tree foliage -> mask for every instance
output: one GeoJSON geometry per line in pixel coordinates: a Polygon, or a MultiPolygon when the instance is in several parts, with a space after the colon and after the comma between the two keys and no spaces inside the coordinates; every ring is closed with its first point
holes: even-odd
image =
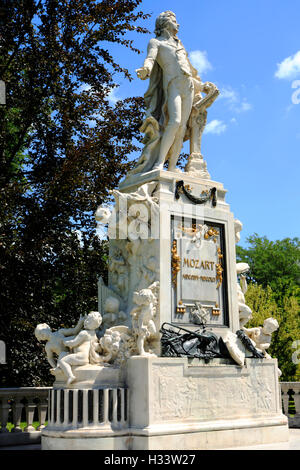
{"type": "Polygon", "coordinates": [[[282,240],[272,241],[268,240],[267,237],[259,237],[256,233],[247,239],[249,247],[245,248],[237,246],[237,260],[247,262],[250,267],[250,272],[249,279],[256,282],[264,287],[271,286],[273,293],[277,296],[278,302],[286,294],[293,294],[300,296],[300,242],[298,238],[286,238],[282,240]]]}
{"type": "Polygon", "coordinates": [[[130,156],[138,147],[140,136],[138,129],[142,119],[143,99],[129,98],[112,105],[109,96],[119,76],[131,79],[129,71],[115,61],[109,50],[112,43],[139,53],[129,36],[131,32],[146,33],[140,23],[149,15],[137,10],[142,0],[21,0],[17,2],[2,1],[0,35],[1,54],[0,61],[1,78],[6,84],[7,93],[6,106],[0,107],[0,267],[1,277],[0,300],[1,309],[0,326],[0,338],[6,342],[8,358],[0,379],[2,385],[36,385],[47,382],[49,375],[42,348],[33,335],[35,324],[46,321],[55,328],[65,324],[70,325],[76,321],[80,314],[97,307],[97,277],[106,273],[106,244],[96,237],[93,213],[99,204],[109,199],[109,191],[117,185],[130,166],[130,156]]]}

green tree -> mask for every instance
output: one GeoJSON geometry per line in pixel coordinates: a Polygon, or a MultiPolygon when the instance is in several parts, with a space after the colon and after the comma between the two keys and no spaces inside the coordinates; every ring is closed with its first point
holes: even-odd
{"type": "Polygon", "coordinates": [[[7,89],[7,105],[0,107],[0,266],[1,277],[0,298],[0,338],[6,342],[8,366],[1,366],[1,385],[37,385],[49,382],[49,374],[42,347],[33,336],[35,324],[46,321],[54,328],[75,323],[80,313],[97,308],[97,277],[105,274],[107,246],[96,237],[93,213],[99,204],[109,199],[109,191],[116,186],[131,165],[130,156],[137,150],[140,137],[138,129],[142,119],[143,99],[129,98],[112,105],[108,98],[119,76],[131,79],[128,70],[117,63],[109,51],[110,43],[138,52],[128,35],[132,32],[146,33],[145,29],[138,24],[148,16],[137,9],[142,0],[22,0],[15,2],[4,0],[1,7],[0,42],[1,49],[0,64],[1,79],[5,81],[7,89]]]}
{"type": "Polygon", "coordinates": [[[237,246],[237,261],[247,262],[250,267],[250,273],[248,277],[250,281],[253,281],[264,287],[270,286],[279,303],[283,301],[284,296],[294,294],[300,298],[300,242],[298,238],[286,238],[282,240],[272,241],[268,240],[267,237],[259,237],[256,233],[247,239],[249,246],[246,248],[237,246]]]}

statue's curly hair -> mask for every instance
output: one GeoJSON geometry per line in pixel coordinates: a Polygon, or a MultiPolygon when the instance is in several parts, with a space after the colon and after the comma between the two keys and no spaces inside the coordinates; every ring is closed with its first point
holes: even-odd
{"type": "Polygon", "coordinates": [[[172,11],[168,10],[169,11],[162,12],[157,18],[155,24],[155,28],[154,32],[156,36],[156,37],[160,36],[165,28],[167,23],[169,20],[170,16],[172,16],[176,18],[175,14],[172,11]]]}

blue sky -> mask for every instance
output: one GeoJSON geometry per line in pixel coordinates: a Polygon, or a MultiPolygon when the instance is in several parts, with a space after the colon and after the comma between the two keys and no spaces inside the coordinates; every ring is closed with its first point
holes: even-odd
{"type": "MultiPolygon", "coordinates": [[[[144,0],[140,8],[146,13],[152,13],[152,17],[143,24],[153,32],[155,19],[161,11],[173,10],[180,25],[178,36],[182,41],[203,81],[212,81],[220,88],[221,95],[209,110],[207,130],[202,142],[202,152],[213,180],[222,182],[228,191],[227,198],[235,217],[244,223],[240,244],[245,245],[247,237],[255,232],[272,240],[299,236],[300,176],[299,154],[300,144],[300,2],[296,0],[219,0],[208,2],[197,0],[144,0]]],[[[136,78],[134,70],[143,64],[148,42],[153,35],[138,35],[136,44],[144,52],[140,55],[116,48],[113,52],[120,64],[126,66],[135,77],[131,84],[120,78],[120,87],[112,93],[112,99],[143,95],[147,87],[147,82],[136,78]]]]}

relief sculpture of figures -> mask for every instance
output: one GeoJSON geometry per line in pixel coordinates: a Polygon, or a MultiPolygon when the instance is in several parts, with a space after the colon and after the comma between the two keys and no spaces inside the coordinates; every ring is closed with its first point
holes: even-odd
{"type": "Polygon", "coordinates": [[[164,163],[169,162],[168,171],[176,171],[176,166],[184,140],[191,139],[191,153],[200,153],[200,142],[205,123],[201,117],[206,114],[206,109],[214,100],[218,94],[217,88],[211,83],[203,84],[196,70],[190,63],[186,50],[177,36],[179,25],[173,12],[165,11],[160,14],[156,20],[155,31],[156,37],[151,39],[148,46],[148,52],[143,66],[136,71],[139,78],[143,80],[150,79],[149,87],[144,96],[146,105],[146,117],[140,130],[145,134],[144,142],[145,146],[136,167],[129,174],[130,176],[147,172],[156,169],[163,169],[164,163]],[[202,98],[201,91],[211,97],[202,107],[202,98]]]}

